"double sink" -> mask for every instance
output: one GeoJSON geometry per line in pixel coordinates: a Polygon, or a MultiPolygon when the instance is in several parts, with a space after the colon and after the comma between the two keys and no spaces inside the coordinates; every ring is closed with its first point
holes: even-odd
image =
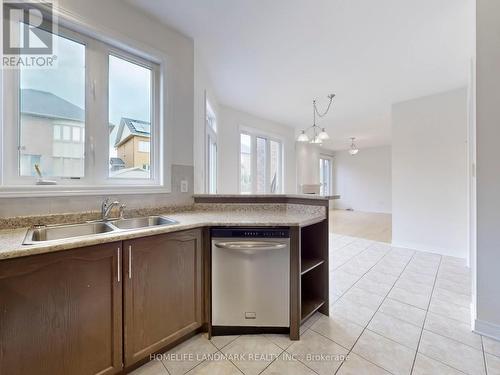
{"type": "Polygon", "coordinates": [[[177,224],[178,222],[167,217],[161,216],[147,216],[137,218],[119,219],[107,221],[99,221],[77,224],[40,226],[29,229],[25,238],[23,244],[30,245],[51,241],[55,241],[79,237],[89,236],[107,233],[120,231],[162,226],[177,224]]]}

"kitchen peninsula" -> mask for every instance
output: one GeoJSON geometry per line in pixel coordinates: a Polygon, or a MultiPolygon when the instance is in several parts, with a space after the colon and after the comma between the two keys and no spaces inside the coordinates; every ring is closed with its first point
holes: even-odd
{"type": "Polygon", "coordinates": [[[127,223],[116,220],[109,231],[61,239],[32,241],[25,246],[27,227],[43,224],[65,224],[96,220],[98,213],[2,218],[0,228],[0,293],[3,297],[1,341],[10,344],[2,353],[0,372],[10,373],[17,368],[25,353],[29,352],[32,359],[25,363],[38,373],[87,373],[99,368],[102,374],[111,374],[130,370],[149,360],[151,354],[164,352],[200,331],[211,331],[211,272],[210,255],[211,229],[233,227],[249,229],[262,228],[283,228],[290,233],[290,304],[289,335],[292,340],[300,339],[300,325],[317,311],[328,315],[328,198],[302,195],[261,195],[257,196],[195,195],[192,207],[159,207],[125,211],[125,219],[142,216],[168,217],[170,224],[121,229],[127,223]],[[72,338],[78,347],[69,347],[57,339],[62,335],[72,338]],[[52,352],[48,353],[37,342],[45,342],[52,352]]]}

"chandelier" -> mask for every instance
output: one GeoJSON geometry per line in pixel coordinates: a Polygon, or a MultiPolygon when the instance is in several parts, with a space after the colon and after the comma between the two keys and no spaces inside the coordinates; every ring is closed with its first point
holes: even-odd
{"type": "Polygon", "coordinates": [[[331,94],[326,97],[330,100],[325,111],[321,113],[317,110],[316,100],[313,100],[313,125],[308,128],[301,130],[301,134],[297,138],[297,142],[308,142],[314,144],[322,144],[322,142],[330,138],[329,136],[324,128],[320,128],[316,123],[316,115],[320,118],[324,117],[328,112],[331,106],[335,94],[331,94]],[[307,133],[311,130],[313,131],[311,133],[312,137],[311,140],[307,134],[307,133]]]}

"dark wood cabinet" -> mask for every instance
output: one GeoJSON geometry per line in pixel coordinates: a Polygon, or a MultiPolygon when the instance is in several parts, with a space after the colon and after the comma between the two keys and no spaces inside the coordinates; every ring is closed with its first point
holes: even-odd
{"type": "Polygon", "coordinates": [[[124,337],[125,367],[130,366],[153,353],[199,328],[203,324],[202,239],[201,229],[192,230],[140,238],[123,242],[124,254],[123,262],[124,278],[124,337]]]}
{"type": "Polygon", "coordinates": [[[120,272],[121,242],[118,242],[53,253],[0,261],[0,374],[33,375],[66,375],[113,374],[122,371],[122,281],[120,272]]]}

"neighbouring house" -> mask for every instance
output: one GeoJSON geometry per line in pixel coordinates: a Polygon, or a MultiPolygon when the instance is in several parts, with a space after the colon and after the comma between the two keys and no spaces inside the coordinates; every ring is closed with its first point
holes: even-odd
{"type": "Polygon", "coordinates": [[[85,111],[78,106],[58,96],[48,92],[31,89],[22,89],[20,99],[21,126],[20,143],[20,160],[19,171],[21,176],[35,176],[34,164],[39,164],[43,173],[48,176],[69,177],[82,177],[84,173],[84,143],[85,111]]]}
{"type": "Polygon", "coordinates": [[[150,123],[144,121],[123,117],[122,116],[116,135],[115,147],[117,151],[117,158],[122,160],[126,169],[133,168],[139,168],[149,172],[150,166],[150,123]]]}

